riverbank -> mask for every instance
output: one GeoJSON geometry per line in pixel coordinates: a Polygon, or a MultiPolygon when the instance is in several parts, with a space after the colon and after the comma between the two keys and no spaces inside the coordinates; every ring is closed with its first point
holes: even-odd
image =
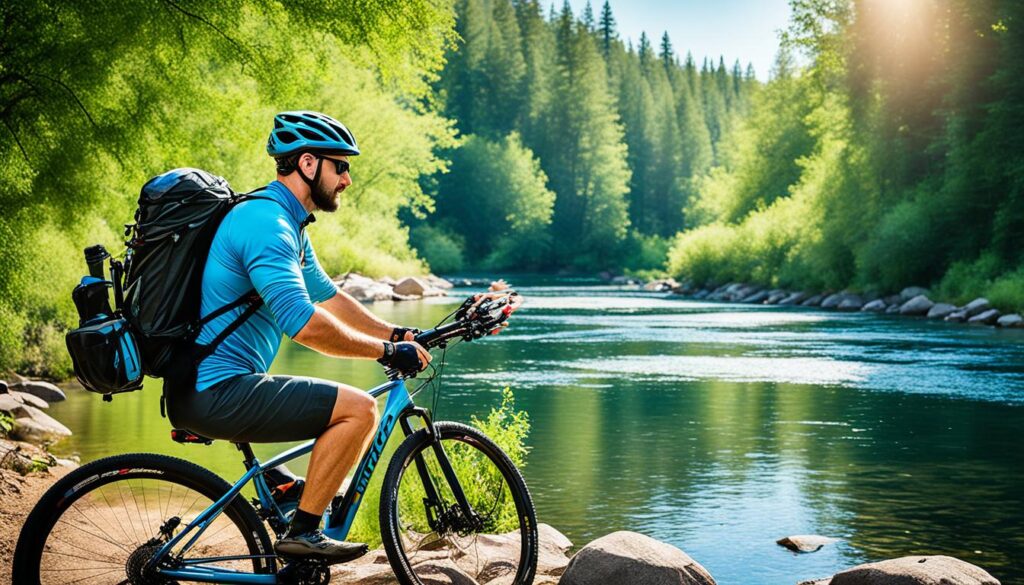
{"type": "Polygon", "coordinates": [[[929,289],[916,286],[907,287],[896,293],[885,295],[877,293],[860,293],[849,291],[831,291],[817,292],[771,289],[758,285],[736,282],[717,286],[713,284],[698,285],[690,281],[679,282],[670,278],[653,280],[645,283],[628,277],[615,277],[609,281],[614,284],[639,286],[649,292],[668,292],[677,297],[691,300],[786,306],[796,306],[850,312],[861,312],[926,318],[948,322],[1007,328],[1024,328],[1024,317],[1017,313],[1004,313],[992,306],[987,298],[977,298],[961,306],[948,302],[931,300],[929,289]]]}

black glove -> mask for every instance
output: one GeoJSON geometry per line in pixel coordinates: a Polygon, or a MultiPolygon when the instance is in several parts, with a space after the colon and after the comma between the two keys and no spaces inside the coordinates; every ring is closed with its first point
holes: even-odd
{"type": "Polygon", "coordinates": [[[390,341],[395,343],[405,341],[405,335],[407,332],[411,332],[416,335],[422,332],[419,329],[415,328],[395,327],[392,331],[390,338],[390,341]]]}
{"type": "Polygon", "coordinates": [[[384,356],[376,360],[389,369],[394,369],[404,373],[414,373],[418,372],[422,369],[423,365],[413,344],[409,342],[402,342],[396,343],[384,342],[385,350],[384,356]]]}

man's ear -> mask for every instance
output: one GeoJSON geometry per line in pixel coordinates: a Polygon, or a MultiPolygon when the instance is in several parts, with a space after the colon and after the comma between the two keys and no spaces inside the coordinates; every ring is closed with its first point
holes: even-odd
{"type": "Polygon", "coordinates": [[[306,152],[301,155],[299,160],[299,164],[305,168],[309,168],[311,171],[316,162],[316,158],[312,153],[306,152]]]}

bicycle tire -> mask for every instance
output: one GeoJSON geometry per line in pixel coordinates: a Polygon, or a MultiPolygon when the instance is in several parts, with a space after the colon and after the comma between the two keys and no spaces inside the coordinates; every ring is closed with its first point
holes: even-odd
{"type": "MultiPolygon", "coordinates": [[[[97,460],[74,470],[54,484],[42,497],[27,518],[19,536],[12,564],[12,581],[21,585],[39,585],[41,581],[40,571],[44,549],[54,529],[65,513],[89,494],[100,493],[107,497],[101,489],[115,484],[119,494],[123,494],[121,481],[126,482],[131,493],[131,480],[136,480],[138,485],[151,480],[161,480],[158,485],[169,484],[173,495],[176,486],[190,490],[215,502],[232,487],[227,482],[207,469],[185,460],[157,454],[125,454],[97,460]]],[[[250,555],[273,555],[273,546],[265,527],[251,505],[241,497],[236,497],[222,512],[237,529],[250,555]]],[[[273,557],[252,558],[253,573],[272,573],[276,571],[276,561],[273,557]]],[[[120,519],[115,517],[116,523],[107,521],[112,534],[120,524],[126,539],[130,538],[120,519]]],[[[122,573],[114,582],[123,582],[127,573],[122,573]]],[[[171,583],[158,578],[154,582],[171,583]]],[[[148,520],[150,516],[147,502],[146,515],[148,520]]],[[[168,499],[167,514],[172,509],[168,499]]],[[[116,559],[109,559],[108,564],[113,565],[116,559]]],[[[142,523],[143,537],[147,526],[142,523]]],[[[90,559],[79,554],[76,558],[90,559]]],[[[134,523],[131,532],[136,533],[134,523]]]]}
{"type": "MultiPolygon", "coordinates": [[[[450,422],[438,422],[433,425],[448,454],[456,441],[478,451],[497,468],[507,486],[515,505],[515,515],[518,523],[519,559],[504,563],[506,575],[513,572],[506,568],[513,565],[516,573],[512,585],[531,585],[535,576],[538,551],[538,538],[535,512],[531,496],[519,470],[499,446],[480,431],[467,425],[450,422]]],[[[412,481],[422,484],[413,461],[431,447],[433,441],[424,428],[406,437],[392,457],[382,487],[379,515],[383,543],[391,566],[401,585],[422,585],[423,581],[419,578],[403,544],[400,511],[400,490],[406,471],[412,470],[412,481]]],[[[490,558],[487,567],[476,567],[491,574],[469,574],[484,583],[501,576],[494,573],[495,559],[490,558]]],[[[507,540],[512,531],[498,537],[507,540]]],[[[457,564],[461,570],[466,568],[461,560],[457,564]]],[[[459,484],[467,483],[463,478],[459,484]]]]}

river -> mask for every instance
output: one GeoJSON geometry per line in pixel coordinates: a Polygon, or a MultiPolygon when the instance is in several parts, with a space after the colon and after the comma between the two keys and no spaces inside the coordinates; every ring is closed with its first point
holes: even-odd
{"type": "MultiPolygon", "coordinates": [[[[790,585],[860,563],[911,554],[950,554],[984,567],[1005,584],[1024,582],[1024,433],[1024,333],[885,316],[803,309],[684,301],[650,293],[560,279],[519,288],[528,300],[506,332],[496,337],[449,350],[435,418],[465,420],[498,405],[503,386],[514,389],[517,407],[528,412],[532,426],[525,476],[535,498],[539,520],[556,526],[579,545],[614,530],[635,530],[676,545],[706,567],[721,585],[790,585]],[[792,534],[819,534],[842,539],[814,554],[794,554],[775,544],[775,539],[792,534]]],[[[178,446],[168,439],[168,423],[158,415],[159,382],[103,404],[97,396],[78,391],[51,411],[75,432],[58,450],[78,453],[84,461],[120,452],[148,450],[188,457],[231,479],[241,474],[239,457],[230,445],[178,446]]],[[[320,376],[370,388],[384,380],[376,363],[329,359],[287,341],[272,371],[320,376]]],[[[412,303],[377,303],[371,308],[389,320],[426,328],[450,311],[461,292],[451,298],[412,303]]],[[[256,454],[266,456],[282,446],[260,445],[256,454]]]]}

